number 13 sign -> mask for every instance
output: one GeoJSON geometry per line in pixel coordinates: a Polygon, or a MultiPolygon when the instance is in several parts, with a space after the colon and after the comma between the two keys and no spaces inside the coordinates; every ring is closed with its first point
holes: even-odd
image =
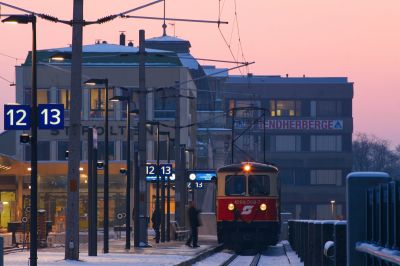
{"type": "Polygon", "coordinates": [[[38,113],[39,121],[38,125],[39,129],[63,129],[64,127],[64,105],[62,104],[42,104],[38,105],[38,113]]]}

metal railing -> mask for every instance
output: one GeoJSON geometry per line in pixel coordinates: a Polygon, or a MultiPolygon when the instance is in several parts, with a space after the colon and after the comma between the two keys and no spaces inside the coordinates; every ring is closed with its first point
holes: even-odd
{"type": "Polygon", "coordinates": [[[289,228],[289,241],[293,249],[298,255],[305,266],[326,266],[330,265],[339,266],[346,266],[346,233],[347,221],[328,220],[291,220],[288,222],[289,228]]]}
{"type": "Polygon", "coordinates": [[[385,262],[400,264],[400,253],[399,246],[400,240],[399,207],[400,209],[399,188],[399,182],[392,181],[368,189],[365,193],[366,202],[365,207],[365,214],[366,218],[365,229],[365,235],[363,240],[356,243],[356,250],[365,254],[365,265],[380,265],[385,262]]]}

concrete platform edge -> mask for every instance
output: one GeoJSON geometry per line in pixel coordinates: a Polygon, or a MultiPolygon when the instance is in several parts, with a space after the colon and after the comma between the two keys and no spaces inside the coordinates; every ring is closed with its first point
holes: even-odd
{"type": "Polygon", "coordinates": [[[215,253],[220,251],[223,250],[223,245],[221,244],[218,245],[202,252],[196,256],[188,260],[187,260],[175,265],[176,266],[189,266],[194,264],[214,254],[215,253]]]}

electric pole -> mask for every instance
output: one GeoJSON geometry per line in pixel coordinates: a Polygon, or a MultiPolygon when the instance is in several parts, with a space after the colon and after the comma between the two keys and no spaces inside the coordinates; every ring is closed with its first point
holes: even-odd
{"type": "Polygon", "coordinates": [[[181,156],[180,146],[181,140],[180,131],[181,123],[180,89],[179,83],[180,82],[176,81],[175,86],[176,113],[175,128],[175,171],[176,175],[175,182],[176,186],[175,201],[176,208],[175,209],[175,215],[179,225],[184,227],[185,221],[185,212],[186,194],[185,177],[183,173],[184,171],[182,164],[183,159],[181,156]]]}
{"type": "MultiPolygon", "coordinates": [[[[146,119],[147,121],[147,97],[145,81],[145,63],[146,59],[145,48],[145,31],[140,29],[139,34],[139,127],[138,137],[139,147],[139,190],[140,206],[139,210],[135,208],[135,212],[139,211],[139,222],[140,223],[139,230],[140,235],[139,238],[139,242],[146,243],[148,242],[147,237],[147,193],[146,174],[147,152],[146,119]]],[[[139,243],[135,243],[135,246],[140,244],[139,243]]]]}
{"type": "Polygon", "coordinates": [[[75,260],[79,260],[79,191],[80,171],[79,173],[81,142],[81,120],[82,98],[81,85],[82,63],[82,45],[83,23],[83,0],[74,0],[73,5],[72,38],[72,50],[71,73],[71,82],[70,93],[71,97],[70,101],[71,105],[69,135],[69,146],[68,173],[67,204],[65,250],[65,259],[75,260]]]}

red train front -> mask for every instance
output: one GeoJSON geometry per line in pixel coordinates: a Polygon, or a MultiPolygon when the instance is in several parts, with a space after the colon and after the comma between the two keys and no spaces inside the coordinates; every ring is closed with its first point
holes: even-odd
{"type": "Polygon", "coordinates": [[[280,214],[279,207],[280,193],[278,175],[278,169],[274,166],[267,164],[245,162],[247,163],[227,165],[217,170],[217,200],[216,204],[217,226],[218,241],[227,247],[235,249],[245,246],[263,247],[276,244],[279,238],[280,226],[280,214]]]}

